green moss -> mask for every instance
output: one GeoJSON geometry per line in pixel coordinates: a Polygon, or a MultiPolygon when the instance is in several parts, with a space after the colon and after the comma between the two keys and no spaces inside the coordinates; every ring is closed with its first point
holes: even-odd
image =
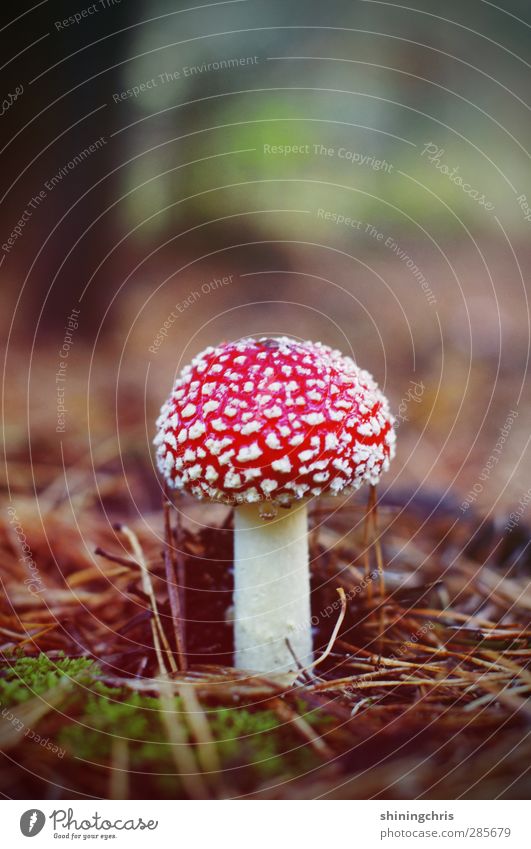
{"type": "MultiPolygon", "coordinates": [[[[61,710],[70,717],[70,722],[55,714],[43,721],[55,723],[54,735],[58,744],[66,750],[68,756],[105,767],[112,763],[114,742],[120,738],[127,743],[129,767],[133,773],[169,773],[153,779],[161,795],[173,796],[180,791],[171,747],[168,743],[159,700],[123,688],[110,688],[100,681],[101,671],[97,664],[89,660],[61,658],[53,661],[43,654],[38,658],[19,658],[7,669],[0,680],[0,702],[3,706],[19,704],[67,682],[70,686],[68,700],[61,710]]],[[[204,708],[221,764],[236,783],[244,781],[246,786],[275,777],[285,778],[304,772],[317,764],[314,752],[301,738],[290,723],[281,722],[273,710],[250,706],[204,708]]],[[[193,738],[180,699],[175,697],[173,720],[180,723],[183,738],[193,745],[193,738]]],[[[331,720],[313,709],[310,714],[302,701],[298,710],[313,727],[325,729],[331,720]]]]}
{"type": "Polygon", "coordinates": [[[89,684],[99,672],[99,668],[92,660],[85,658],[70,659],[62,656],[53,661],[47,655],[42,654],[38,657],[21,657],[17,659],[3,671],[0,677],[0,703],[5,706],[12,706],[27,701],[33,697],[42,695],[58,686],[68,683],[89,684]]]}
{"type": "MultiPolygon", "coordinates": [[[[64,727],[60,734],[60,743],[78,757],[93,761],[105,762],[111,757],[113,741],[118,737],[128,742],[130,764],[132,768],[147,768],[150,761],[167,761],[167,765],[171,770],[171,751],[165,737],[159,714],[160,706],[158,699],[109,689],[100,684],[86,698],[80,715],[76,716],[76,723],[64,727]]],[[[176,713],[180,710],[179,700],[175,699],[176,713]]]]}
{"type": "Polygon", "coordinates": [[[214,738],[218,743],[218,752],[223,763],[237,766],[243,762],[252,763],[256,772],[264,776],[278,773],[281,768],[279,759],[282,749],[282,736],[279,732],[280,723],[274,712],[269,710],[252,711],[244,708],[234,709],[223,708],[208,713],[210,727],[214,738]]]}

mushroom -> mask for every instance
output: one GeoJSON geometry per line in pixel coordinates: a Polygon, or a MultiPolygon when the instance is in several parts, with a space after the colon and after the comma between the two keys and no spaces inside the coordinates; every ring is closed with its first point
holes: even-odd
{"type": "Polygon", "coordinates": [[[375,485],[394,454],[395,431],[387,400],[369,373],[359,368],[352,359],[320,343],[303,342],[283,337],[238,340],[207,348],[181,371],[157,421],[157,466],[170,488],[189,491],[196,499],[226,503],[234,506],[234,596],[235,666],[260,673],[278,673],[297,669],[296,660],[304,667],[312,662],[309,559],[307,507],[311,498],[351,493],[365,482],[375,485]]]}

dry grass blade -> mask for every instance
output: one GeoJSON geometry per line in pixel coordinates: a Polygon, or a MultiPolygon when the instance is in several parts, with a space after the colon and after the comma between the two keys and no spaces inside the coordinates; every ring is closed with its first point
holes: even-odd
{"type": "Polygon", "coordinates": [[[173,655],[161,623],[156,597],[154,591],[149,568],[137,537],[127,526],[123,525],[121,530],[129,541],[136,561],[139,565],[141,573],[142,585],[145,595],[149,598],[153,614],[152,625],[153,640],[159,663],[162,674],[166,668],[161,648],[163,645],[171,670],[177,673],[177,667],[174,660],[173,655]]]}
{"type": "Polygon", "coordinates": [[[197,747],[197,757],[203,772],[208,773],[211,782],[216,783],[221,771],[221,766],[217,751],[217,745],[212,735],[207,717],[197,696],[194,685],[182,681],[178,686],[178,692],[181,698],[187,722],[197,747]]]}
{"type": "Polygon", "coordinates": [[[322,759],[326,761],[333,758],[334,752],[308,722],[280,698],[272,699],[270,704],[278,715],[282,722],[287,722],[292,724],[297,730],[303,739],[307,741],[322,759]]]}
{"type": "Polygon", "coordinates": [[[313,669],[318,665],[325,661],[331,653],[338,634],[346,613],[347,603],[345,591],[341,588],[338,588],[337,591],[340,598],[341,606],[340,612],[331,637],[326,649],[320,657],[312,663],[304,667],[304,671],[313,669]]]}
{"type": "Polygon", "coordinates": [[[49,691],[40,697],[36,697],[25,703],[9,709],[3,709],[2,714],[3,720],[0,724],[0,751],[6,751],[17,746],[25,735],[28,729],[34,729],[43,718],[63,703],[72,687],[72,682],[68,682],[49,691]]]}
{"type": "Polygon", "coordinates": [[[109,797],[117,800],[129,798],[129,755],[128,742],[117,735],[112,742],[112,760],[111,767],[109,797]]]}
{"type": "Polygon", "coordinates": [[[186,732],[177,715],[172,689],[167,679],[161,679],[158,690],[160,696],[161,706],[160,718],[165,730],[177,771],[189,798],[194,799],[210,799],[210,793],[202,775],[193,748],[188,742],[186,732]]]}

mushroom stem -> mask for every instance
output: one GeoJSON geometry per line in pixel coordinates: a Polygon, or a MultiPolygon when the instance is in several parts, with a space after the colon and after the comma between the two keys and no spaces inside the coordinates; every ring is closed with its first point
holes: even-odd
{"type": "Polygon", "coordinates": [[[304,502],[287,510],[281,509],[275,519],[267,521],[260,517],[258,504],[238,506],[235,510],[234,560],[235,656],[235,667],[265,673],[279,673],[297,669],[295,660],[286,643],[287,638],[298,661],[304,666],[312,662],[312,648],[307,506],[304,502]]]}

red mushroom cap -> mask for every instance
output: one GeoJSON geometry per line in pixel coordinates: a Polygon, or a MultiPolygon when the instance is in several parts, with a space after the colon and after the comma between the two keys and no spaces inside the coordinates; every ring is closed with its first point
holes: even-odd
{"type": "Polygon", "coordinates": [[[352,359],[324,345],[284,337],[241,340],[207,348],[182,370],[157,421],[157,465],[170,487],[187,490],[195,497],[235,504],[269,501],[287,505],[293,500],[324,494],[335,495],[358,488],[366,481],[375,485],[394,455],[395,432],[388,402],[369,373],[359,368],[352,359]]]}

